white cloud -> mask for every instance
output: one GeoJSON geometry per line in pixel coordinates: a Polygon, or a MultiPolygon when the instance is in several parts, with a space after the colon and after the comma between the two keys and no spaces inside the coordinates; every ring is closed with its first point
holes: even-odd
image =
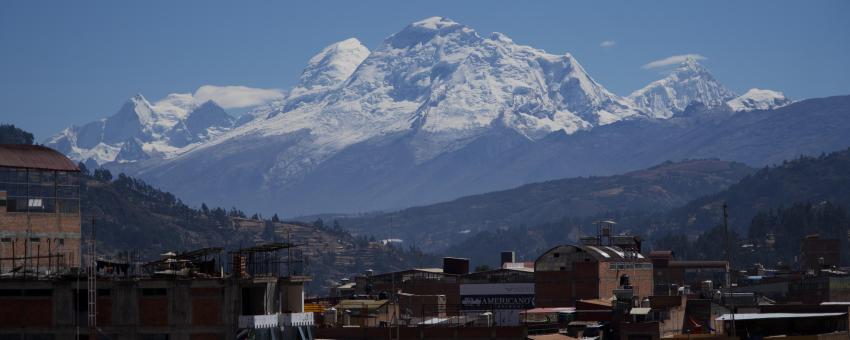
{"type": "Polygon", "coordinates": [[[256,106],[268,103],[272,101],[282,99],[285,93],[278,89],[268,89],[252,88],[244,86],[226,86],[204,85],[197,89],[193,95],[194,99],[197,103],[202,103],[208,100],[213,100],[220,106],[225,109],[234,108],[243,108],[256,106]]]}
{"type": "Polygon", "coordinates": [[[610,48],[615,46],[616,45],[616,41],[612,40],[604,40],[606,41],[602,41],[599,46],[603,48],[610,48]]]}
{"type": "Polygon", "coordinates": [[[676,55],[672,56],[662,59],[653,61],[646,64],[641,67],[644,69],[651,69],[669,66],[679,64],[684,62],[690,59],[697,60],[703,60],[707,58],[698,54],[686,54],[684,55],[676,55]]]}

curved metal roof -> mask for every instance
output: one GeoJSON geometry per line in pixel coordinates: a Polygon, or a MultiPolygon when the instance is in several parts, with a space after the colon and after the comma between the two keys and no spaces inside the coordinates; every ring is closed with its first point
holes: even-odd
{"type": "Polygon", "coordinates": [[[628,260],[640,262],[649,262],[641,253],[636,253],[636,258],[632,258],[629,253],[615,246],[585,245],[559,245],[550,249],[538,257],[537,261],[539,261],[552,253],[559,252],[576,253],[578,252],[586,254],[598,261],[603,262],[628,260]]]}
{"type": "Polygon", "coordinates": [[[53,149],[38,145],[0,144],[0,167],[20,168],[46,170],[67,171],[79,172],[80,170],[74,162],[59,152],[53,149]]]}

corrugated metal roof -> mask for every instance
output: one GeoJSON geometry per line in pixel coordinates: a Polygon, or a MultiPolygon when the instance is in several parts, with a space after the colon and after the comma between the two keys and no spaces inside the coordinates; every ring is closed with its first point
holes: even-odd
{"type": "MultiPolygon", "coordinates": [[[[769,319],[792,318],[806,318],[825,317],[842,316],[848,313],[741,313],[737,314],[734,314],[734,321],[746,320],[769,319]]],[[[730,321],[733,319],[732,314],[723,314],[715,320],[720,321],[730,321]]]]}
{"type": "Polygon", "coordinates": [[[728,265],[726,261],[717,261],[700,260],[696,261],[670,261],[668,265],[670,267],[675,267],[698,268],[724,268],[728,265]]]}
{"type": "Polygon", "coordinates": [[[0,144],[0,167],[23,168],[45,170],[68,171],[79,172],[79,169],[76,164],[58,151],[43,146],[35,145],[22,145],[0,144]]]}
{"type": "Polygon", "coordinates": [[[338,310],[342,310],[349,309],[349,310],[356,309],[361,309],[365,308],[372,311],[381,307],[388,303],[388,300],[342,300],[334,307],[338,310]]]}
{"type": "Polygon", "coordinates": [[[630,314],[633,315],[646,315],[650,312],[651,308],[647,307],[635,307],[630,310],[630,314]]]}

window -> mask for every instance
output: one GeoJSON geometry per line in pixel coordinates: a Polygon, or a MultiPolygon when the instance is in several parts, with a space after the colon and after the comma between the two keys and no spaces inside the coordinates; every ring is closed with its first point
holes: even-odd
{"type": "Polygon", "coordinates": [[[26,296],[34,296],[45,297],[52,296],[52,290],[50,289],[25,289],[23,292],[25,297],[26,296]]]}
{"type": "Polygon", "coordinates": [[[167,295],[167,289],[165,288],[142,288],[141,290],[142,296],[163,296],[167,295]]]}
{"type": "Polygon", "coordinates": [[[40,238],[36,237],[32,237],[34,238],[30,238],[29,241],[31,243],[38,243],[40,242],[40,238]]]}
{"type": "Polygon", "coordinates": [[[170,335],[166,334],[139,334],[141,340],[168,340],[170,335]]]}
{"type": "Polygon", "coordinates": [[[5,238],[0,238],[0,243],[11,243],[12,241],[13,240],[9,237],[3,237],[5,238]]]}
{"type": "Polygon", "coordinates": [[[560,253],[555,253],[554,252],[553,257],[558,258],[560,255],[560,253]]]}
{"type": "Polygon", "coordinates": [[[0,168],[0,193],[6,194],[0,194],[0,208],[5,207],[6,212],[29,212],[79,214],[79,182],[75,173],[66,172],[0,168]]]}

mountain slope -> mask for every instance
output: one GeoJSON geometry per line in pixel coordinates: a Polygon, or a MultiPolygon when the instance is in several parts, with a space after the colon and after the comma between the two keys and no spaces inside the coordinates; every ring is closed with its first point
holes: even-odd
{"type": "Polygon", "coordinates": [[[261,243],[290,241],[301,246],[294,251],[304,256],[306,263],[305,273],[315,278],[310,284],[311,293],[324,295],[335,280],[371,269],[386,271],[419,266],[435,266],[439,259],[414,249],[403,249],[371,243],[365,238],[356,238],[338,226],[331,228],[319,224],[284,222],[277,220],[277,215],[270,220],[257,217],[247,218],[244,213],[234,208],[229,211],[219,208],[208,209],[204,204],[201,209],[192,208],[170,193],[161,191],[141,181],[121,174],[113,181],[105,171],[98,170],[93,176],[84,173],[81,188],[81,196],[84,233],[88,233],[89,222],[93,217],[97,225],[98,252],[105,258],[134,250],[145,260],[158,259],[160,253],[171,251],[181,252],[206,247],[222,247],[228,250],[261,243]]]}
{"type": "Polygon", "coordinates": [[[735,182],[753,170],[741,164],[710,160],[696,160],[677,163],[666,163],[648,169],[615,176],[565,179],[525,185],[514,189],[466,197],[449,202],[407,209],[396,212],[362,217],[344,218],[339,221],[357,233],[402,238],[426,249],[440,249],[470,233],[522,225],[535,225],[559,220],[568,217],[586,217],[605,212],[626,211],[661,211],[675,207],[703,195],[718,191],[735,182]]]}
{"type": "MultiPolygon", "coordinates": [[[[734,263],[739,269],[758,263],[772,265],[780,261],[793,265],[798,257],[801,239],[806,235],[818,233],[825,238],[837,238],[846,246],[850,222],[850,148],[829,154],[813,157],[802,157],[753,172],[722,191],[698,198],[672,209],[659,211],[645,210],[609,212],[581,217],[569,217],[547,223],[537,224],[515,225],[509,228],[485,230],[460,239],[445,250],[446,253],[472,258],[475,263],[492,265],[497,259],[492,256],[495,252],[508,249],[517,251],[518,257],[526,261],[534,260],[541,252],[557,244],[577,242],[578,235],[592,235],[593,222],[600,219],[612,219],[618,222],[616,232],[626,232],[644,237],[646,249],[671,249],[684,259],[717,259],[723,256],[723,248],[715,245],[724,243],[722,223],[722,204],[727,202],[734,263]]],[[[848,256],[842,256],[846,264],[848,256]]]]}
{"type": "Polygon", "coordinates": [[[698,199],[671,212],[671,218],[680,223],[679,227],[691,230],[706,230],[720,222],[717,211],[724,201],[730,208],[730,226],[740,232],[745,231],[753,217],[758,213],[798,203],[809,203],[816,204],[827,202],[844,207],[850,207],[850,148],[842,151],[815,157],[802,157],[765,168],[745,178],[721,192],[698,199]]]}

